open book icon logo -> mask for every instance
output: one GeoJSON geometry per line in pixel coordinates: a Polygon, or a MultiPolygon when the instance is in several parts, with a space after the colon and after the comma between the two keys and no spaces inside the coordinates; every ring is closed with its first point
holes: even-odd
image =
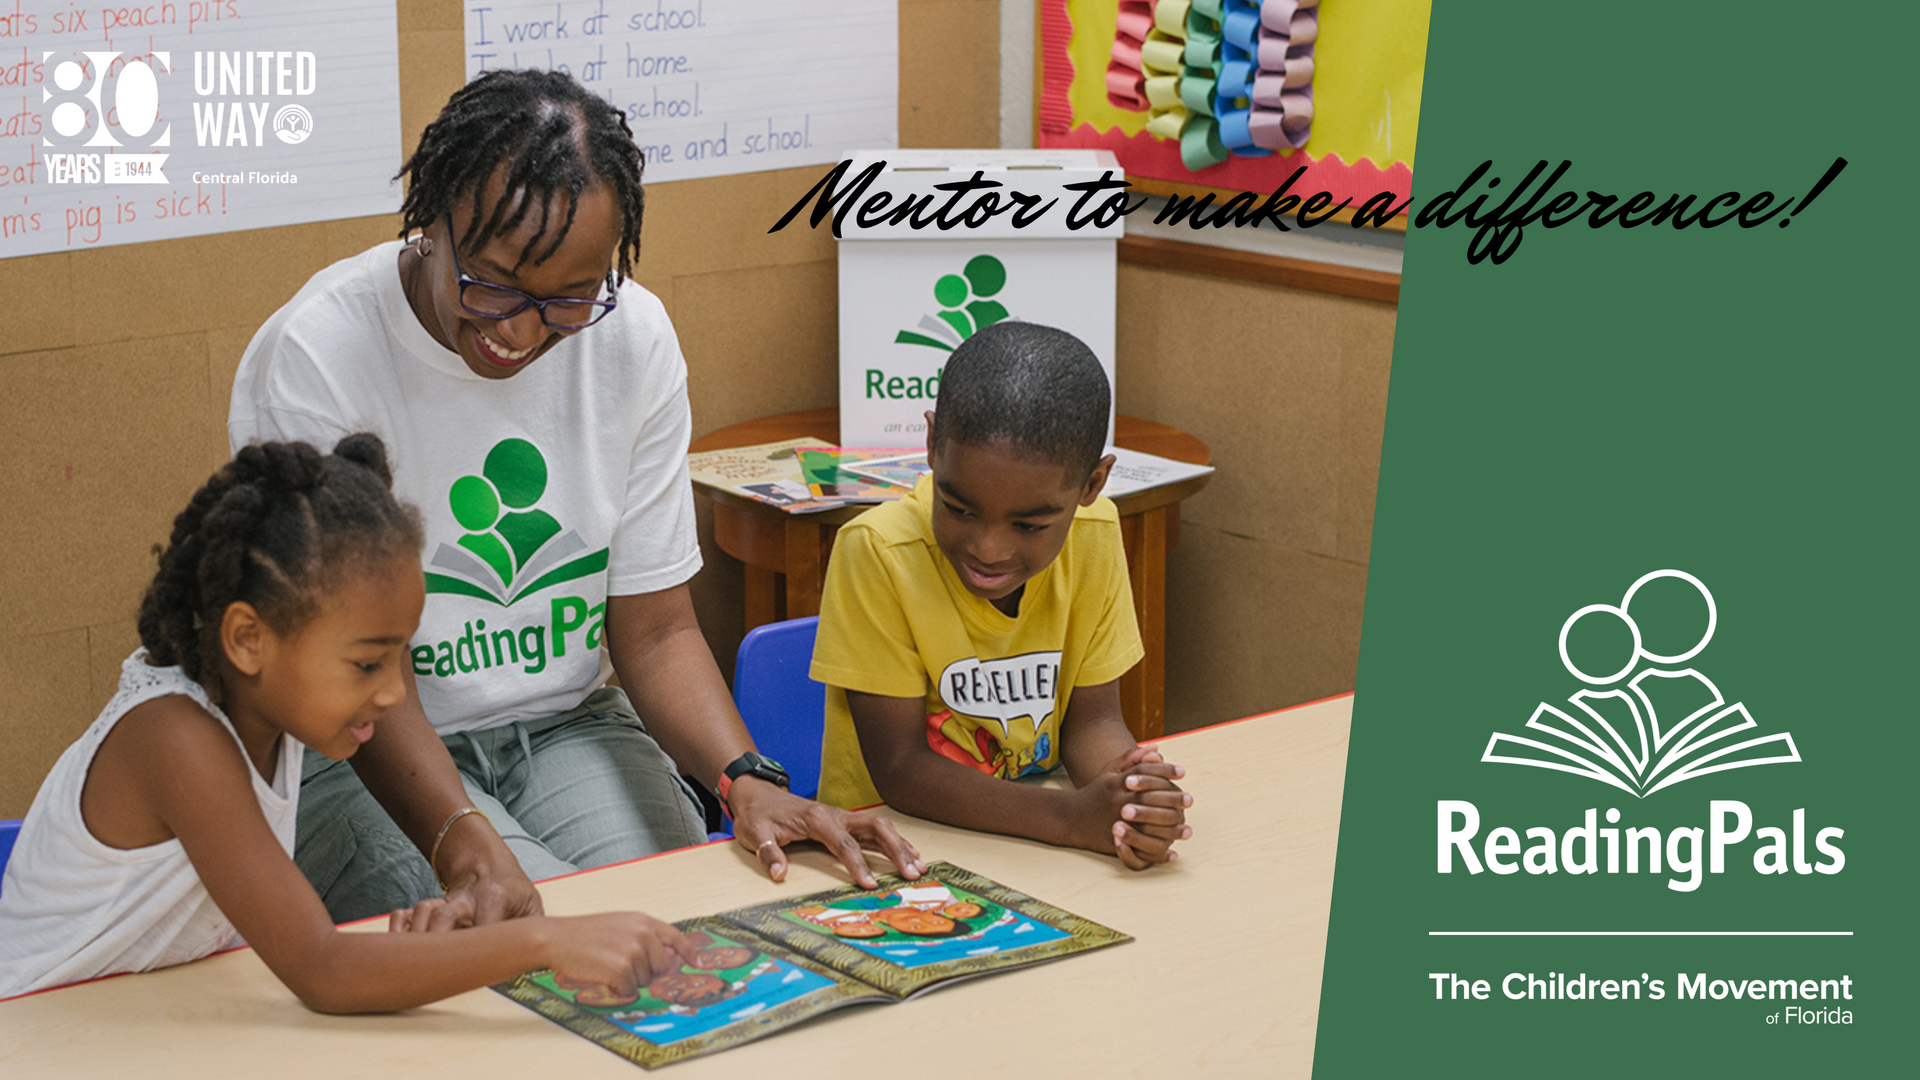
{"type": "Polygon", "coordinates": [[[535,506],[548,489],[548,463],[535,445],[521,438],[503,439],[487,454],[480,474],[460,477],[449,488],[448,505],[463,533],[454,544],[440,543],[432,556],[426,576],[427,592],[468,595],[508,607],[529,593],[602,571],[608,565],[608,547],[589,552],[578,531],[564,528],[553,516],[535,506]]]}
{"type": "Polygon", "coordinates": [[[922,317],[916,330],[900,330],[894,343],[920,345],[950,352],[975,333],[1009,317],[1008,309],[994,297],[1005,287],[1007,276],[1005,265],[992,255],[981,254],[968,261],[961,274],[945,274],[936,281],[932,294],[942,309],[935,314],[922,317]]]}
{"type": "Polygon", "coordinates": [[[1589,777],[1641,797],[1692,778],[1733,769],[1801,761],[1790,733],[1761,735],[1743,703],[1727,704],[1718,686],[1687,663],[1705,649],[1717,625],[1717,609],[1711,594],[1699,578],[1678,569],[1649,572],[1634,582],[1617,605],[1594,604],[1578,610],[1564,622],[1559,639],[1560,657],[1568,672],[1595,689],[1581,689],[1567,698],[1571,710],[1540,702],[1526,726],[1531,736],[1493,734],[1481,761],[1539,767],[1589,777]],[[1705,607],[1704,628],[1689,645],[1690,630],[1677,643],[1655,636],[1659,648],[1690,645],[1674,652],[1654,652],[1633,613],[1636,599],[1654,620],[1692,599],[1691,588],[1705,607]],[[1610,653],[1597,663],[1595,653],[1610,653]]]}

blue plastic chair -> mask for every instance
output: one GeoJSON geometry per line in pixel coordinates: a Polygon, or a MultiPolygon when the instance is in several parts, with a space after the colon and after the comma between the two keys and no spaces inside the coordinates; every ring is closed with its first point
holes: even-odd
{"type": "Polygon", "coordinates": [[[759,626],[746,635],[737,653],[734,686],[735,703],[760,752],[780,763],[790,774],[792,792],[811,799],[819,787],[826,687],[808,677],[818,623],[817,616],[759,626]]]}
{"type": "Polygon", "coordinates": [[[4,870],[19,834],[22,824],[22,820],[0,820],[0,875],[4,875],[4,870]]]}

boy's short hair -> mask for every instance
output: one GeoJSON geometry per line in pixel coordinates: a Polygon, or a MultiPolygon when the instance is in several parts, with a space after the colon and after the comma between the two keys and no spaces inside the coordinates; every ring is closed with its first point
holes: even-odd
{"type": "Polygon", "coordinates": [[[1098,359],[1084,343],[1065,331],[1036,324],[1009,320],[981,329],[955,349],[941,374],[934,425],[934,449],[953,441],[974,445],[1004,441],[1015,451],[1058,462],[1082,481],[1097,465],[1105,448],[1111,400],[1108,378],[1098,359]]]}

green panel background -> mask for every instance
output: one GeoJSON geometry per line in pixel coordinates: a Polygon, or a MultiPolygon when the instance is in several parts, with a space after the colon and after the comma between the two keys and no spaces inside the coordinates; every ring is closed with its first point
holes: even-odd
{"type": "Polygon", "coordinates": [[[1508,187],[1537,159],[1571,159],[1573,190],[1804,194],[1837,155],[1850,166],[1789,228],[1533,228],[1505,266],[1466,263],[1467,228],[1412,230],[1408,240],[1315,1065],[1318,1077],[1429,1075],[1912,1075],[1914,1007],[1914,649],[1915,275],[1908,250],[1914,106],[1912,8],[1753,4],[1650,6],[1436,4],[1426,70],[1416,208],[1491,157],[1508,187]],[[1555,647],[1562,620],[1585,604],[1615,603],[1639,574],[1672,566],[1700,576],[1719,602],[1719,630],[1693,663],[1769,732],[1791,731],[1804,761],[1698,778],[1640,800],[1586,778],[1477,761],[1492,731],[1519,732],[1538,702],[1562,702],[1581,685],[1562,669],[1555,647]],[[1436,874],[1435,800],[1472,800],[1484,824],[1566,829],[1589,807],[1622,809],[1626,825],[1707,826],[1709,799],[1740,798],[1762,824],[1786,825],[1805,806],[1810,829],[1844,827],[1845,870],[1837,875],[1763,877],[1751,871],[1751,841],[1693,893],[1668,891],[1665,876],[1436,874]],[[1728,978],[1853,977],[1853,1027],[1782,1027],[1764,1023],[1784,1002],[1677,1001],[1678,971],[1728,978]],[[1506,1001],[1497,982],[1510,971],[1665,979],[1665,1002],[1506,1001]],[[1429,929],[1852,929],[1853,938],[1428,938],[1429,929]],[[1428,972],[1453,971],[1496,984],[1487,1002],[1436,1001],[1428,972]]]}

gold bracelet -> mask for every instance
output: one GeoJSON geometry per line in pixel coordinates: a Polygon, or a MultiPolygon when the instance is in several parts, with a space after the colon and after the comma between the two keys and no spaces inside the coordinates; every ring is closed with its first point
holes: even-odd
{"type": "Polygon", "coordinates": [[[444,894],[449,890],[437,867],[437,857],[448,832],[457,821],[468,815],[477,815],[491,824],[490,818],[482,811],[473,806],[469,805],[454,812],[440,828],[430,850],[429,863],[437,884],[444,894]]]}

